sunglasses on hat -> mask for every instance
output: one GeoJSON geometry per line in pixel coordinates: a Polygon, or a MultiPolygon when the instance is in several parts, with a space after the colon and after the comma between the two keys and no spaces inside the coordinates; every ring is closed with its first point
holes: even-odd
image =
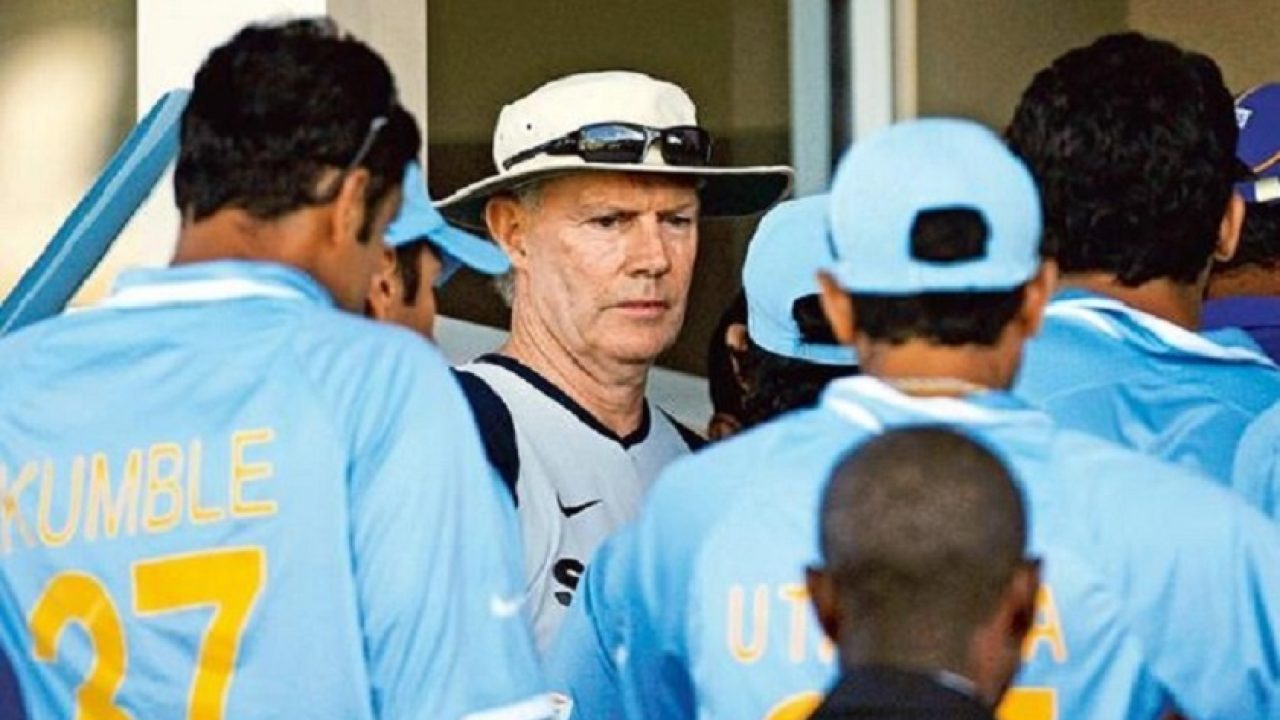
{"type": "Polygon", "coordinates": [[[701,166],[710,163],[712,141],[710,134],[704,129],[694,126],[681,126],[659,129],[636,124],[616,122],[586,125],[565,135],[515,154],[502,163],[504,171],[539,154],[556,155],[576,155],[588,162],[609,163],[641,163],[655,141],[666,164],[678,166],[701,166]]]}

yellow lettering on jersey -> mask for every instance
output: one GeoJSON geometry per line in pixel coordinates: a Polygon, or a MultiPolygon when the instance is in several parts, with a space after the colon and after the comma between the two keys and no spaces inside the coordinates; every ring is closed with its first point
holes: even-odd
{"type": "Polygon", "coordinates": [[[1046,687],[1013,687],[1006,692],[996,712],[998,720],[1058,720],[1058,702],[1056,689],[1046,687]]]}
{"type": "Polygon", "coordinates": [[[800,663],[805,660],[806,650],[806,630],[809,618],[808,591],[806,586],[796,583],[781,585],[777,591],[780,598],[791,605],[789,629],[788,656],[792,663],[800,663]]]}
{"type": "Polygon", "coordinates": [[[238,431],[232,435],[231,446],[231,477],[230,494],[231,516],[241,518],[274,515],[278,509],[275,500],[244,500],[243,493],[245,484],[269,479],[274,475],[274,465],[270,462],[248,462],[245,455],[248,446],[268,444],[274,441],[275,431],[269,427],[259,429],[238,431]]]}
{"type": "Polygon", "coordinates": [[[152,444],[148,451],[146,493],[144,502],[143,523],[147,533],[166,532],[173,529],[180,522],[183,506],[181,481],[183,465],[183,456],[181,447],[174,442],[152,444]],[[162,498],[166,507],[161,513],[158,507],[162,498]]]}
{"type": "Polygon", "coordinates": [[[20,502],[22,494],[35,479],[39,471],[38,463],[34,462],[25,463],[12,484],[8,483],[8,467],[0,463],[0,549],[5,555],[12,551],[12,530],[15,526],[28,548],[34,546],[35,539],[29,525],[22,516],[20,502]]]}
{"type": "Polygon", "coordinates": [[[70,494],[64,523],[60,529],[53,528],[52,510],[56,479],[55,468],[52,460],[45,460],[43,478],[38,501],[37,522],[40,541],[46,547],[59,547],[66,544],[75,536],[80,520],[86,463],[84,456],[77,456],[73,459],[69,476],[70,494]]]}
{"type": "Polygon", "coordinates": [[[225,510],[220,507],[208,507],[201,504],[200,487],[202,463],[202,444],[200,440],[196,439],[191,441],[188,450],[188,473],[187,486],[188,514],[191,523],[197,525],[218,522],[225,519],[225,510]]]}
{"type": "Polygon", "coordinates": [[[821,704],[823,698],[821,694],[815,691],[807,691],[790,696],[779,703],[765,713],[764,720],[807,720],[821,704]]]}
{"type": "Polygon", "coordinates": [[[765,585],[759,585],[755,588],[751,614],[752,618],[751,643],[745,643],[743,638],[745,621],[744,605],[745,601],[745,589],[739,585],[734,585],[729,589],[728,600],[728,644],[732,657],[740,663],[749,664],[758,661],[763,655],[767,648],[769,601],[769,588],[765,585]]]}
{"type": "Polygon", "coordinates": [[[142,463],[143,459],[141,450],[134,449],[127,454],[119,486],[113,499],[111,492],[111,479],[108,457],[103,453],[93,453],[90,462],[90,482],[88,508],[85,526],[85,538],[90,541],[97,539],[100,521],[105,538],[114,538],[119,532],[122,518],[126,521],[125,530],[126,535],[136,534],[142,463]]]}
{"type": "Polygon", "coordinates": [[[1042,584],[1039,589],[1036,602],[1036,621],[1024,640],[1022,650],[1023,662],[1030,662],[1034,657],[1041,643],[1047,644],[1055,663],[1064,663],[1067,659],[1068,655],[1063,628],[1051,587],[1047,584],[1042,584]]]}
{"type": "MultiPolygon", "coordinates": [[[[52,578],[28,615],[35,659],[44,663],[55,662],[60,638],[71,624],[79,625],[87,636],[92,651],[87,675],[76,690],[74,720],[130,720],[130,716],[115,705],[114,699],[124,679],[128,664],[123,624],[118,611],[104,584],[93,576],[77,571],[66,571],[52,578]]],[[[71,678],[66,675],[68,666],[61,667],[64,683],[71,678]]]]}

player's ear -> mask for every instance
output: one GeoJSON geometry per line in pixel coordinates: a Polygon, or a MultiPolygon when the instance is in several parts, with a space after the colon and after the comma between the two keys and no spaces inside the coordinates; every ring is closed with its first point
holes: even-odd
{"type": "Polygon", "coordinates": [[[1009,610],[1009,620],[1007,630],[1009,639],[1020,648],[1024,638],[1034,625],[1036,616],[1036,602],[1041,581],[1040,562],[1034,559],[1027,559],[1014,572],[1007,589],[1005,602],[1009,610]]]}
{"type": "Polygon", "coordinates": [[[1246,205],[1242,197],[1237,193],[1233,192],[1228,202],[1227,207],[1220,224],[1219,234],[1212,260],[1219,262],[1229,261],[1237,252],[1242,227],[1247,211],[1246,205]]]}
{"type": "Polygon", "coordinates": [[[820,624],[824,632],[834,643],[839,644],[839,630],[842,618],[836,590],[832,577],[826,569],[820,566],[807,566],[806,571],[806,584],[809,592],[810,598],[820,624]]]}
{"type": "Polygon", "coordinates": [[[1025,339],[1037,335],[1043,324],[1045,310],[1057,287],[1059,273],[1057,264],[1054,260],[1045,259],[1036,273],[1024,286],[1023,301],[1019,316],[1022,327],[1022,334],[1025,339]]]}
{"type": "Polygon", "coordinates": [[[377,320],[388,321],[392,316],[392,309],[395,303],[399,301],[400,289],[400,280],[397,268],[395,250],[386,247],[383,251],[379,267],[370,280],[370,286],[366,300],[366,315],[377,320]]]}
{"type": "Polygon", "coordinates": [[[339,244],[354,242],[360,242],[359,233],[364,226],[367,211],[365,199],[371,177],[369,171],[363,168],[355,168],[343,176],[338,194],[333,202],[333,231],[332,240],[339,244]]]}
{"type": "Polygon", "coordinates": [[[856,315],[852,299],[846,291],[840,287],[834,277],[826,271],[819,271],[817,275],[823,312],[837,341],[842,345],[853,346],[856,334],[856,315]]]}
{"type": "Polygon", "coordinates": [[[746,323],[734,322],[726,328],[724,340],[734,381],[742,392],[749,392],[749,383],[743,372],[743,360],[748,350],[748,335],[746,323]]]}
{"type": "Polygon", "coordinates": [[[490,235],[508,256],[514,269],[523,268],[525,261],[525,240],[527,233],[529,212],[516,197],[508,194],[495,196],[488,201],[485,208],[485,219],[490,235]]]}

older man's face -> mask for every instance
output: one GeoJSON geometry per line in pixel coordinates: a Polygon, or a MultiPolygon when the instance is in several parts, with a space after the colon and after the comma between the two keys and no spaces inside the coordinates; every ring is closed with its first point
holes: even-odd
{"type": "Polygon", "coordinates": [[[514,208],[519,217],[513,264],[516,271],[516,314],[513,323],[533,322],[546,328],[554,340],[575,356],[625,363],[649,363],[673,343],[681,327],[697,248],[699,199],[691,181],[639,174],[581,173],[543,182],[540,201],[514,208]]]}

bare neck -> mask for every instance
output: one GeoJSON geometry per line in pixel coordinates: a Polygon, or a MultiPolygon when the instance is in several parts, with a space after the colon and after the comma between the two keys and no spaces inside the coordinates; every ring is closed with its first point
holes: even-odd
{"type": "Polygon", "coordinates": [[[934,345],[916,340],[896,345],[885,343],[859,343],[858,350],[862,372],[890,383],[904,380],[904,390],[910,394],[927,395],[961,395],[973,389],[964,385],[1003,390],[1012,387],[1020,354],[1020,348],[1011,337],[1004,337],[992,347],[961,346],[955,347],[934,345]],[[914,390],[905,384],[909,380],[957,381],[952,389],[941,383],[930,389],[926,386],[914,390]]]}
{"type": "Polygon", "coordinates": [[[1128,287],[1117,282],[1114,276],[1106,273],[1081,273],[1063,276],[1063,285],[1083,289],[1110,297],[1138,310],[1160,318],[1192,331],[1199,330],[1203,305],[1204,279],[1195,283],[1179,283],[1166,279],[1152,280],[1136,287],[1128,287]]]}
{"type": "Polygon", "coordinates": [[[507,342],[498,350],[502,354],[512,357],[535,371],[564,392],[605,426],[619,436],[628,436],[643,424],[646,382],[652,363],[621,363],[573,352],[543,324],[513,307],[511,332],[507,342]]]}
{"type": "Polygon", "coordinates": [[[307,269],[306,241],[314,231],[315,220],[308,214],[296,213],[274,221],[255,220],[243,211],[236,209],[223,209],[197,222],[185,222],[180,230],[176,249],[171,264],[179,265],[220,260],[259,260],[291,265],[307,269]]]}
{"type": "Polygon", "coordinates": [[[852,622],[842,631],[839,655],[842,669],[847,671],[855,667],[869,665],[892,667],[922,673],[933,673],[944,671],[976,683],[977,673],[970,660],[970,641],[953,627],[940,622],[911,623],[908,627],[886,622],[871,623],[863,621],[852,622]]]}

